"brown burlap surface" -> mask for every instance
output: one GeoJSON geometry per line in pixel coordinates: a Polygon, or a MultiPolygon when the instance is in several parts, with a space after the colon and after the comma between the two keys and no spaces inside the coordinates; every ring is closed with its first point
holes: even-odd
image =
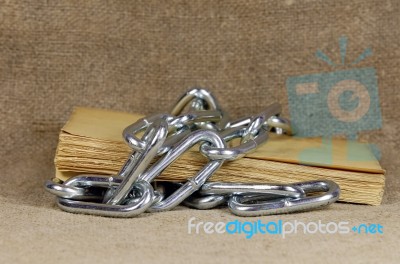
{"type": "MultiPolygon", "coordinates": [[[[0,129],[1,133],[0,234],[0,263],[51,263],[94,262],[98,263],[162,261],[177,262],[221,261],[227,257],[236,262],[317,262],[321,261],[362,263],[393,262],[398,259],[400,192],[398,148],[400,141],[399,109],[400,59],[400,4],[397,0],[339,1],[297,0],[273,1],[195,1],[0,1],[0,129]],[[374,54],[356,66],[376,69],[383,124],[382,129],[361,133],[360,137],[378,145],[383,155],[381,163],[388,172],[383,206],[375,207],[335,203],[330,209],[289,215],[257,218],[262,220],[347,221],[353,224],[378,223],[384,226],[384,235],[323,235],[297,234],[284,239],[278,236],[260,235],[247,239],[239,235],[188,235],[187,220],[194,216],[199,221],[227,221],[238,219],[225,209],[199,211],[182,208],[166,213],[148,214],[132,219],[113,219],[64,213],[54,206],[54,197],[44,192],[41,184],[54,175],[53,160],[59,131],[74,106],[92,106],[147,114],[168,110],[181,92],[192,86],[208,87],[219,98],[222,106],[236,117],[259,111],[271,102],[280,101],[288,115],[288,96],[285,83],[288,77],[332,71],[332,67],[314,57],[316,50],[321,49],[335,61],[341,61],[337,39],[345,34],[349,39],[347,56],[353,60],[369,46],[374,54]]],[[[347,64],[342,69],[354,67],[347,64]]]]}

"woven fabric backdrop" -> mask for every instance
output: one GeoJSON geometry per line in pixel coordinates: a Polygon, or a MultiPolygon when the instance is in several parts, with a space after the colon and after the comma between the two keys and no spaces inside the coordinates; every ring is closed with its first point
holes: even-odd
{"type": "MultiPolygon", "coordinates": [[[[1,198],[12,203],[40,207],[53,201],[42,190],[43,181],[54,176],[53,160],[59,131],[69,116],[74,106],[88,106],[148,114],[168,110],[183,91],[193,86],[208,88],[217,96],[223,107],[235,117],[256,113],[272,102],[282,102],[285,115],[290,117],[286,81],[289,77],[332,71],[332,66],[316,58],[315,53],[319,48],[335,62],[340,62],[339,38],[345,35],[348,39],[347,57],[353,60],[369,46],[374,54],[359,63],[356,67],[373,67],[376,71],[382,118],[382,129],[359,133],[359,137],[377,144],[383,153],[381,164],[388,171],[384,205],[399,204],[400,191],[398,148],[400,144],[400,106],[400,2],[376,0],[299,1],[293,0],[277,1],[234,1],[0,1],[0,109],[1,153],[0,170],[2,175],[1,198]]],[[[344,70],[353,67],[346,64],[339,67],[344,70]]]]}

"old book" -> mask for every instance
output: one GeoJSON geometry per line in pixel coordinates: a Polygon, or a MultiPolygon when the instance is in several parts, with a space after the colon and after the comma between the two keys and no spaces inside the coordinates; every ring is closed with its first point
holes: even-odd
{"type": "MultiPolygon", "coordinates": [[[[332,180],[339,184],[342,191],[340,201],[374,205],[378,205],[382,202],[385,180],[385,173],[367,145],[359,142],[351,142],[341,139],[301,138],[271,135],[269,141],[254,152],[239,160],[227,162],[211,177],[210,181],[268,183],[289,183],[320,179],[327,179],[332,180]]],[[[63,180],[75,175],[84,173],[97,174],[116,174],[132,150],[123,142],[122,131],[125,127],[139,119],[141,115],[106,110],[83,108],[75,108],[68,122],[61,131],[55,159],[56,177],[63,180]]],[[[206,163],[207,159],[200,154],[197,147],[190,150],[164,171],[156,180],[177,181],[183,181],[192,176],[206,163]]]]}

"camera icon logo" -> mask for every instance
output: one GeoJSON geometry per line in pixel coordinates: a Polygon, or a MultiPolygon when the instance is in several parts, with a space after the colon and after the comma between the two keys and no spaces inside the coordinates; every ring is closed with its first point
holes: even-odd
{"type": "MultiPolygon", "coordinates": [[[[358,132],[362,131],[378,129],[382,127],[376,70],[370,66],[365,68],[358,68],[306,75],[290,77],[287,79],[286,84],[288,94],[289,108],[291,118],[296,135],[302,137],[315,137],[320,136],[327,137],[337,135],[345,135],[349,138],[356,138],[358,132]]],[[[340,42],[341,46],[342,62],[344,65],[345,49],[348,40],[342,37],[340,42]]],[[[363,54],[351,64],[357,63],[373,53],[368,48],[363,54]]],[[[334,64],[327,56],[318,50],[317,57],[332,65],[334,64]]]]}
{"type": "MultiPolygon", "coordinates": [[[[322,137],[321,147],[306,149],[300,153],[299,159],[306,162],[312,160],[320,164],[332,164],[332,137],[336,135],[343,135],[347,137],[347,159],[355,161],[366,161],[371,159],[360,154],[359,145],[355,141],[359,132],[382,128],[382,121],[380,108],[376,70],[372,66],[362,68],[355,68],[298,76],[289,77],[286,82],[291,120],[295,135],[299,137],[322,137]]],[[[368,48],[355,60],[349,64],[344,63],[346,59],[347,37],[341,37],[339,41],[341,60],[341,65],[345,66],[354,65],[372,55],[372,50],[368,48]]],[[[337,66],[323,51],[317,50],[316,57],[335,68],[337,66]]],[[[374,154],[379,160],[381,155],[379,150],[374,144],[367,144],[374,154]]]]}

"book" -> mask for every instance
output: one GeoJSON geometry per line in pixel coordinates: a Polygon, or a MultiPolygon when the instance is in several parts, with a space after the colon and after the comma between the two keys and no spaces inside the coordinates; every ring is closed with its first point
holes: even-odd
{"type": "MultiPolygon", "coordinates": [[[[270,133],[269,140],[255,151],[238,160],[225,162],[222,166],[208,181],[216,181],[254,183],[280,183],[285,184],[304,181],[323,179],[335,181],[341,188],[340,201],[373,205],[381,205],[385,182],[385,171],[374,156],[367,144],[343,139],[301,138],[270,133]]],[[[132,151],[124,141],[122,135],[123,129],[144,115],[98,109],[78,107],[74,109],[68,121],[60,132],[59,141],[55,157],[56,177],[62,181],[79,174],[97,174],[116,175],[132,151]]],[[[191,177],[207,162],[207,158],[199,154],[198,145],[188,151],[166,169],[155,180],[182,182],[191,177]]]]}

